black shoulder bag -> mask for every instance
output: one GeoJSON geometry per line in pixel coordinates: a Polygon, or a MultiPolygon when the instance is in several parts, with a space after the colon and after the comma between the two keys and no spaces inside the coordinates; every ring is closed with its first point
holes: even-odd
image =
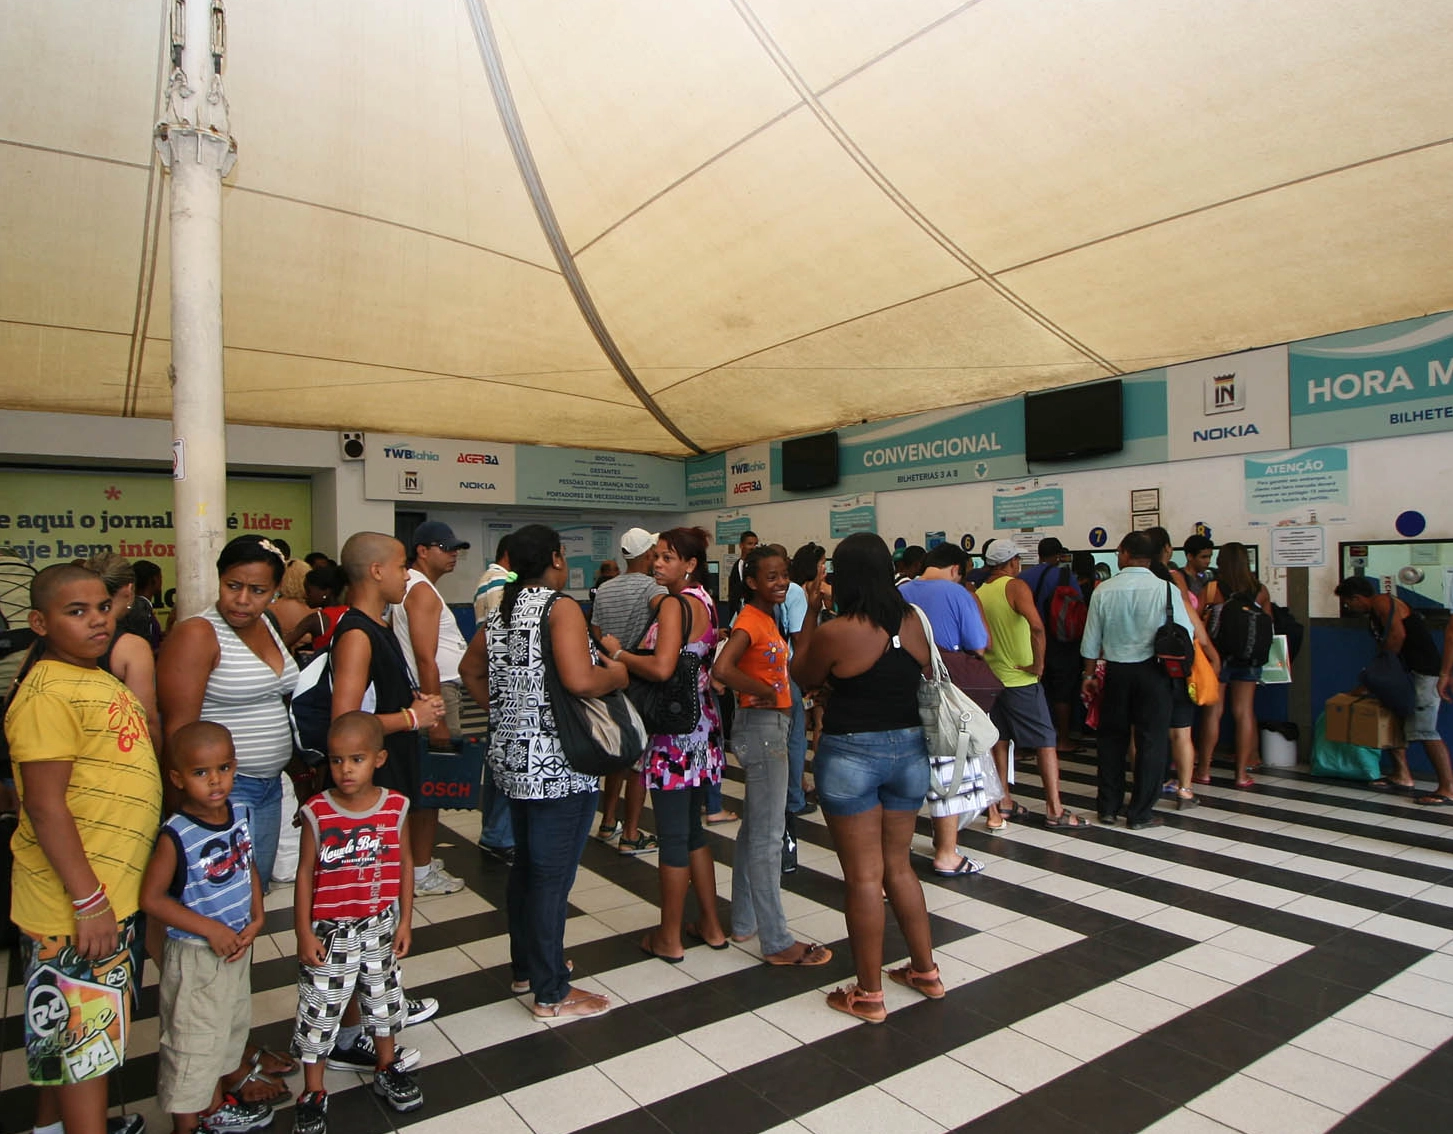
{"type": "Polygon", "coordinates": [[[1165,620],[1156,632],[1153,643],[1155,657],[1165,674],[1174,679],[1185,679],[1189,677],[1193,661],[1193,640],[1189,631],[1174,621],[1174,614],[1172,602],[1172,583],[1166,582],[1165,620]]]}
{"type": "MultiPolygon", "coordinates": [[[[685,735],[695,730],[700,719],[701,707],[699,692],[701,658],[687,648],[693,623],[689,601],[682,595],[667,595],[662,601],[674,598],[681,604],[683,645],[672,673],[663,681],[659,682],[633,676],[626,692],[652,735],[685,735]]],[[[652,650],[635,649],[629,652],[639,655],[651,655],[652,650]]]]}
{"type": "Polygon", "coordinates": [[[628,769],[640,758],[647,745],[646,729],[636,709],[621,691],[615,690],[598,697],[579,697],[565,688],[555,664],[549,624],[550,611],[560,594],[556,593],[544,604],[539,621],[540,644],[545,690],[566,760],[576,772],[590,776],[608,775],[628,769]]]}

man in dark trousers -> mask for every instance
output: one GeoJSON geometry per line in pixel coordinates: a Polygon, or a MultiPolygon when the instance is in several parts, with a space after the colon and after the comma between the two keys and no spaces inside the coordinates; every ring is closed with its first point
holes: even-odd
{"type": "Polygon", "coordinates": [[[1193,628],[1178,589],[1157,579],[1148,569],[1155,549],[1145,533],[1131,531],[1118,545],[1119,574],[1097,587],[1091,598],[1081,650],[1084,688],[1091,695],[1100,694],[1098,741],[1098,812],[1101,823],[1113,825],[1124,804],[1127,754],[1133,728],[1136,744],[1133,787],[1129,806],[1125,811],[1127,826],[1132,830],[1162,825],[1163,820],[1152,813],[1167,771],[1172,694],[1171,680],[1157,662],[1153,645],[1157,630],[1165,622],[1168,594],[1173,620],[1193,635],[1193,628]],[[1108,663],[1102,690],[1095,675],[1096,663],[1101,657],[1108,663]]]}

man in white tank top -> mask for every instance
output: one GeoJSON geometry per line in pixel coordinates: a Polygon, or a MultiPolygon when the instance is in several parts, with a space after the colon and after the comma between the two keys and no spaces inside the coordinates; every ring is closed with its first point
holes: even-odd
{"type": "MultiPolygon", "coordinates": [[[[424,694],[438,694],[444,699],[445,717],[429,729],[430,748],[450,751],[453,737],[461,734],[459,663],[467,647],[453,615],[436,586],[439,579],[455,569],[460,551],[469,549],[469,543],[458,539],[446,523],[428,520],[417,528],[409,544],[411,562],[404,601],[393,608],[392,625],[415,684],[424,694]]],[[[462,891],[463,881],[445,871],[436,858],[415,858],[415,895],[421,897],[462,891]]],[[[429,828],[431,848],[438,819],[438,810],[420,809],[409,818],[412,826],[429,828]]]]}

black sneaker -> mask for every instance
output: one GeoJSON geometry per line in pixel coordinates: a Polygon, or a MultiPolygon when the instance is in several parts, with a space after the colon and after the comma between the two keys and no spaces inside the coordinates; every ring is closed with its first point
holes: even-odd
{"type": "Polygon", "coordinates": [[[295,1108],[294,1134],[326,1134],[327,1124],[328,1096],[324,1090],[300,1095],[295,1108]]]}
{"type": "MultiPolygon", "coordinates": [[[[329,1069],[371,1074],[376,1069],[378,1057],[373,1037],[363,1032],[348,1049],[336,1045],[326,1058],[326,1065],[329,1069]]],[[[418,1064],[421,1055],[417,1049],[399,1046],[396,1050],[395,1062],[405,1069],[410,1069],[418,1064]]]]}
{"type": "Polygon", "coordinates": [[[246,1103],[229,1092],[223,1098],[222,1104],[215,1110],[201,1117],[199,1130],[206,1134],[247,1134],[264,1129],[273,1122],[273,1109],[268,1103],[246,1103]]]}
{"type": "Polygon", "coordinates": [[[437,999],[430,997],[406,999],[406,1013],[405,1026],[413,1026],[427,1021],[437,1015],[439,1008],[439,1003],[437,999]]]}
{"type": "Polygon", "coordinates": [[[421,1107],[423,1103],[422,1091],[411,1074],[400,1066],[399,1061],[395,1060],[389,1067],[375,1074],[373,1082],[374,1093],[385,1099],[393,1110],[400,1113],[412,1111],[421,1107]]]}

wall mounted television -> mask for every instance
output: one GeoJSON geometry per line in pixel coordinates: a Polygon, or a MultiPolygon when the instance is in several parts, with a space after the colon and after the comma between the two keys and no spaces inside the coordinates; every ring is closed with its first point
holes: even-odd
{"type": "Polygon", "coordinates": [[[783,441],[781,450],[783,490],[791,492],[805,492],[834,487],[839,481],[838,450],[838,434],[834,431],[783,441]]]}
{"type": "Polygon", "coordinates": [[[1120,451],[1123,447],[1123,385],[1120,379],[1104,381],[1027,394],[1025,398],[1026,460],[1031,463],[1075,460],[1120,451]]]}

